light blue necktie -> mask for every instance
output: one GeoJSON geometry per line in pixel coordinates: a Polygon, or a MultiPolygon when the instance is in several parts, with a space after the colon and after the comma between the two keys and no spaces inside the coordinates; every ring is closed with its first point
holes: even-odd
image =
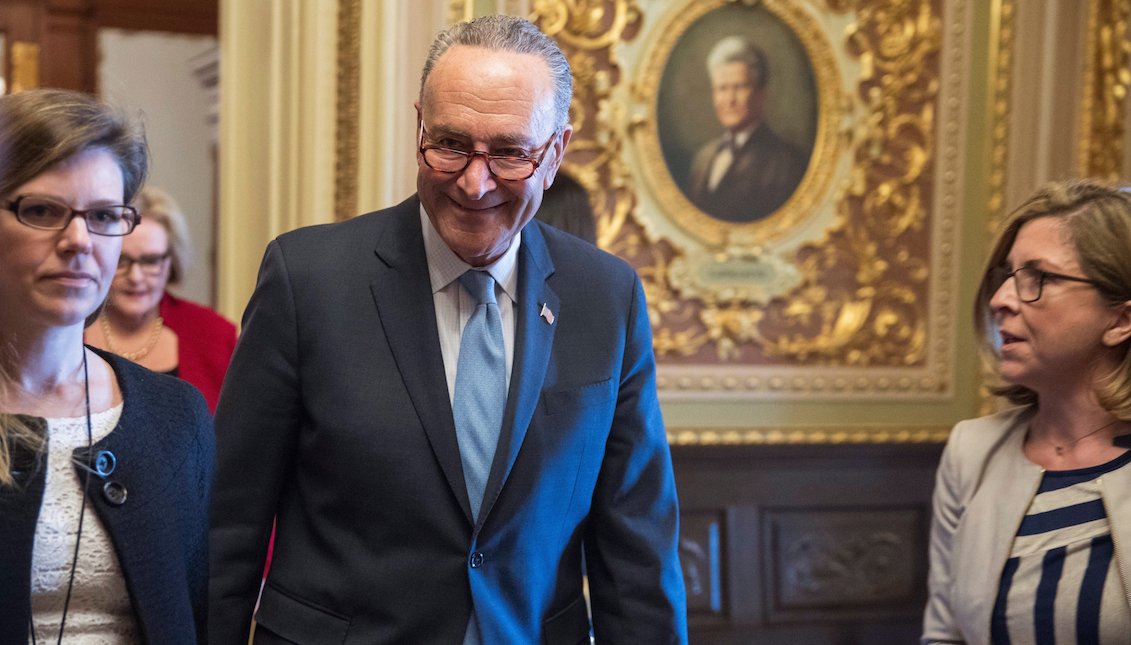
{"type": "Polygon", "coordinates": [[[468,270],[458,280],[476,300],[477,305],[462,333],[456,376],[453,411],[458,441],[473,518],[478,519],[487,479],[496,449],[506,400],[505,359],[500,311],[495,298],[495,282],[487,271],[468,270]]]}
{"type": "MultiPolygon", "coordinates": [[[[453,413],[463,469],[473,518],[478,520],[486,483],[497,446],[506,399],[506,365],[500,312],[494,294],[495,280],[485,271],[468,270],[458,280],[476,300],[477,306],[462,331],[453,404],[453,413]]],[[[473,608],[463,645],[477,645],[481,641],[473,608]]]]}

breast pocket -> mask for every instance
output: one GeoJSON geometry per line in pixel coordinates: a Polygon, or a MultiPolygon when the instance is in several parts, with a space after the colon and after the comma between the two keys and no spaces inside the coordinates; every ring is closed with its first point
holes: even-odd
{"type": "Polygon", "coordinates": [[[570,412],[575,412],[602,405],[607,405],[616,398],[616,384],[611,377],[600,381],[571,388],[551,390],[543,393],[543,407],[547,415],[554,415],[570,412]]]}

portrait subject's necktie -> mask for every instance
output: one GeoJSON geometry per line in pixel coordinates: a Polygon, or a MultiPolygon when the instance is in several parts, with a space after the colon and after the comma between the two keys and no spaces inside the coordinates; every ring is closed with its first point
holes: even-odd
{"type": "Polygon", "coordinates": [[[712,165],[710,171],[708,185],[708,189],[712,191],[716,190],[732,164],[734,160],[737,149],[737,143],[733,135],[728,134],[725,139],[720,145],[712,161],[712,165]]]}
{"type": "Polygon", "coordinates": [[[506,373],[505,354],[500,310],[495,298],[495,280],[485,271],[468,270],[459,278],[460,282],[476,300],[477,306],[463,329],[461,338],[453,401],[453,413],[464,474],[473,518],[477,521],[486,483],[497,446],[506,400],[506,373]]]}

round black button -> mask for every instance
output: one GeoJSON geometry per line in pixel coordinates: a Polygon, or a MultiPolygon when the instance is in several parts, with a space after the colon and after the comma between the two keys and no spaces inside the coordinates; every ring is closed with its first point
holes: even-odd
{"type": "Polygon", "coordinates": [[[480,552],[475,552],[470,556],[469,560],[469,564],[471,568],[479,568],[483,563],[484,559],[484,555],[480,552]]]}
{"type": "Polygon", "coordinates": [[[125,486],[117,482],[112,481],[104,483],[103,490],[103,494],[107,502],[115,506],[121,506],[126,502],[127,496],[127,490],[125,486]]]}
{"type": "Polygon", "coordinates": [[[102,450],[97,453],[95,463],[95,472],[102,477],[106,477],[112,474],[116,467],[116,457],[111,451],[102,450]]]}

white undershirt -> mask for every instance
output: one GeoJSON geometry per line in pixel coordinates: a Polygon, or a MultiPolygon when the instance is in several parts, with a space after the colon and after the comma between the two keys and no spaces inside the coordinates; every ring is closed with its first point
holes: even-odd
{"type": "MultiPolygon", "coordinates": [[[[80,417],[47,419],[48,445],[45,490],[35,531],[31,575],[31,603],[37,641],[41,643],[56,643],[71,572],[82,501],[82,483],[73,462],[73,451],[88,444],[86,415],[80,417]]],[[[64,642],[87,644],[121,644],[137,642],[136,628],[129,598],[113,543],[88,499],[83,519],[81,542],[69,607],[66,616],[64,642]]],[[[124,406],[119,405],[91,416],[92,439],[95,443],[109,435],[118,424],[124,406]]]]}

